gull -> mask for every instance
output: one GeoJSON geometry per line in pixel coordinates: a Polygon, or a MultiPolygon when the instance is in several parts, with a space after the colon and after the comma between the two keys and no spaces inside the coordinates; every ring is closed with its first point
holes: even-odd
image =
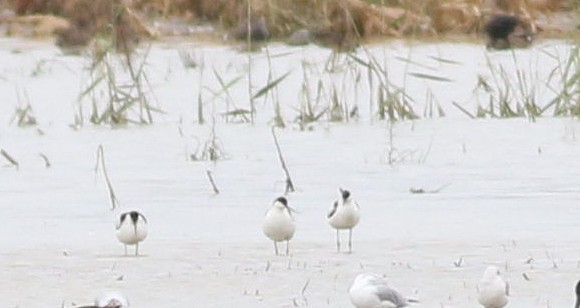
{"type": "Polygon", "coordinates": [[[291,209],[288,205],[288,200],[284,197],[278,197],[274,201],[272,206],[265,215],[262,228],[265,235],[274,242],[275,254],[279,255],[277,244],[277,242],[286,241],[286,255],[289,255],[289,241],[293,236],[295,232],[295,227],[294,220],[291,213],[291,209]]]}
{"type": "Polygon", "coordinates": [[[416,300],[408,300],[395,290],[389,287],[385,279],[378,275],[373,273],[364,273],[358,275],[355,279],[349,290],[350,299],[353,305],[358,308],[395,308],[406,307],[411,302],[416,302],[416,300]]]}
{"type": "Polygon", "coordinates": [[[495,266],[488,266],[486,269],[478,285],[478,294],[479,292],[478,300],[480,304],[486,308],[501,308],[507,305],[509,293],[509,287],[508,283],[504,281],[500,275],[500,270],[495,266]]]}
{"type": "Polygon", "coordinates": [[[349,252],[352,252],[352,229],[358,224],[360,217],[358,204],[353,200],[349,191],[339,188],[341,198],[335,201],[331,210],[327,216],[329,224],[337,230],[336,237],[337,251],[340,252],[340,238],[339,231],[342,229],[349,229],[349,240],[348,244],[349,248],[349,252]]]}
{"type": "Polygon", "coordinates": [[[116,235],[119,241],[124,244],[125,251],[125,255],[127,255],[127,245],[136,245],[135,253],[136,257],[139,253],[139,243],[144,240],[147,236],[147,221],[144,215],[136,211],[129,211],[121,214],[119,219],[116,225],[116,235]]]}
{"type": "Polygon", "coordinates": [[[80,308],[125,308],[129,306],[128,301],[122,294],[116,291],[113,291],[104,293],[96,298],[93,305],[77,307],[80,308]]]}

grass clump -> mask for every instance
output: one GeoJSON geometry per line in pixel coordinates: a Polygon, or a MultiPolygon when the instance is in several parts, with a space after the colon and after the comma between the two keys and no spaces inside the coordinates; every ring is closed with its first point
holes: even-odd
{"type": "Polygon", "coordinates": [[[78,108],[75,118],[75,126],[83,126],[85,119],[85,113],[89,122],[95,125],[111,125],[116,126],[130,124],[153,124],[153,113],[162,111],[151,105],[151,100],[148,80],[145,68],[148,50],[141,56],[126,50],[118,54],[108,40],[101,40],[95,47],[90,55],[89,76],[89,81],[78,97],[78,108]]]}
{"type": "Polygon", "coordinates": [[[485,117],[501,118],[524,117],[533,120],[542,115],[543,111],[537,100],[538,93],[537,88],[541,83],[537,74],[535,74],[531,65],[527,74],[519,68],[518,61],[514,51],[512,51],[513,68],[506,68],[505,65],[492,63],[491,59],[487,56],[487,63],[490,74],[489,79],[479,74],[477,83],[473,93],[485,93],[488,98],[488,103],[484,105],[479,103],[475,117],[485,117]]]}
{"type": "Polygon", "coordinates": [[[580,45],[576,45],[571,48],[569,56],[562,59],[562,58],[555,54],[547,54],[551,57],[557,60],[560,64],[551,71],[550,79],[555,78],[560,81],[557,83],[562,86],[557,89],[552,89],[556,96],[543,109],[553,108],[553,112],[555,116],[571,116],[580,117],[580,45]]]}

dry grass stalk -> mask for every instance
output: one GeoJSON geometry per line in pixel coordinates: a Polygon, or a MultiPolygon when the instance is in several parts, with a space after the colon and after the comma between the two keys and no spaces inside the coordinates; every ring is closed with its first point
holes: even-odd
{"type": "Polygon", "coordinates": [[[288,169],[281,150],[275,131],[275,126],[272,126],[271,131],[278,155],[282,168],[286,176],[285,184],[285,194],[296,191],[288,169]]]}
{"type": "Polygon", "coordinates": [[[0,149],[0,155],[4,157],[9,163],[17,169],[19,169],[19,165],[18,161],[9,154],[4,149],[0,149]]]}
{"type": "Polygon", "coordinates": [[[97,149],[97,155],[95,169],[95,176],[98,171],[100,165],[103,171],[103,175],[108,189],[111,205],[111,210],[113,210],[120,206],[119,202],[114,192],[114,190],[110,180],[108,174],[106,167],[104,155],[104,149],[102,145],[99,145],[97,149]]]}
{"type": "Polygon", "coordinates": [[[41,153],[39,153],[39,155],[43,160],[45,164],[46,169],[51,167],[51,164],[48,158],[45,154],[41,153]]]}
{"type": "Polygon", "coordinates": [[[217,186],[213,177],[213,173],[209,170],[206,170],[206,174],[209,180],[213,190],[214,194],[219,194],[220,192],[217,186]]]}

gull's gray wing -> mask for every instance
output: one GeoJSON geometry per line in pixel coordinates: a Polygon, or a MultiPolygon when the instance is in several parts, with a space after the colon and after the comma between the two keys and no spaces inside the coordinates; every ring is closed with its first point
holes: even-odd
{"type": "Polygon", "coordinates": [[[407,299],[403,297],[400,293],[393,289],[385,285],[378,285],[377,288],[377,295],[381,301],[388,301],[394,304],[397,308],[402,307],[404,307],[408,305],[407,299]]]}

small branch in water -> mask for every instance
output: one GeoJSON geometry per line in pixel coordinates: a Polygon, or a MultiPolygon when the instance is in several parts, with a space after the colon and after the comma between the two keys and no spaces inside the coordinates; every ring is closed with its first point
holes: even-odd
{"type": "Polygon", "coordinates": [[[52,167],[51,166],[51,164],[47,156],[42,153],[39,153],[39,156],[43,159],[45,163],[45,167],[48,168],[52,167]]]}
{"type": "Polygon", "coordinates": [[[19,168],[19,164],[17,160],[15,159],[10,155],[3,149],[1,149],[0,152],[1,155],[11,164],[16,167],[17,171],[19,168]]]}
{"type": "Polygon", "coordinates": [[[103,171],[103,173],[107,186],[111,203],[111,210],[113,210],[117,207],[120,206],[119,202],[114,192],[113,187],[108,176],[108,175],[105,163],[104,154],[104,149],[102,145],[99,145],[97,151],[97,159],[95,167],[95,174],[97,173],[99,165],[99,161],[102,167],[103,171]]]}
{"type": "Polygon", "coordinates": [[[413,194],[427,194],[425,193],[432,194],[439,193],[440,191],[450,185],[452,184],[446,184],[444,185],[439,187],[439,188],[432,190],[426,190],[422,188],[412,188],[414,187],[409,188],[409,192],[413,194]]]}
{"type": "Polygon", "coordinates": [[[220,193],[215,182],[213,177],[213,173],[209,170],[206,170],[206,173],[209,179],[210,183],[212,186],[213,190],[215,194],[219,194],[220,193]]]}
{"type": "Polygon", "coordinates": [[[271,130],[276,148],[279,158],[281,164],[286,176],[286,180],[285,193],[292,192],[296,191],[295,190],[292,180],[280,148],[277,137],[275,133],[275,126],[272,126],[271,130]]]}
{"type": "Polygon", "coordinates": [[[462,265],[464,260],[462,255],[457,261],[453,261],[453,264],[456,266],[454,267],[460,268],[462,265]]]}

